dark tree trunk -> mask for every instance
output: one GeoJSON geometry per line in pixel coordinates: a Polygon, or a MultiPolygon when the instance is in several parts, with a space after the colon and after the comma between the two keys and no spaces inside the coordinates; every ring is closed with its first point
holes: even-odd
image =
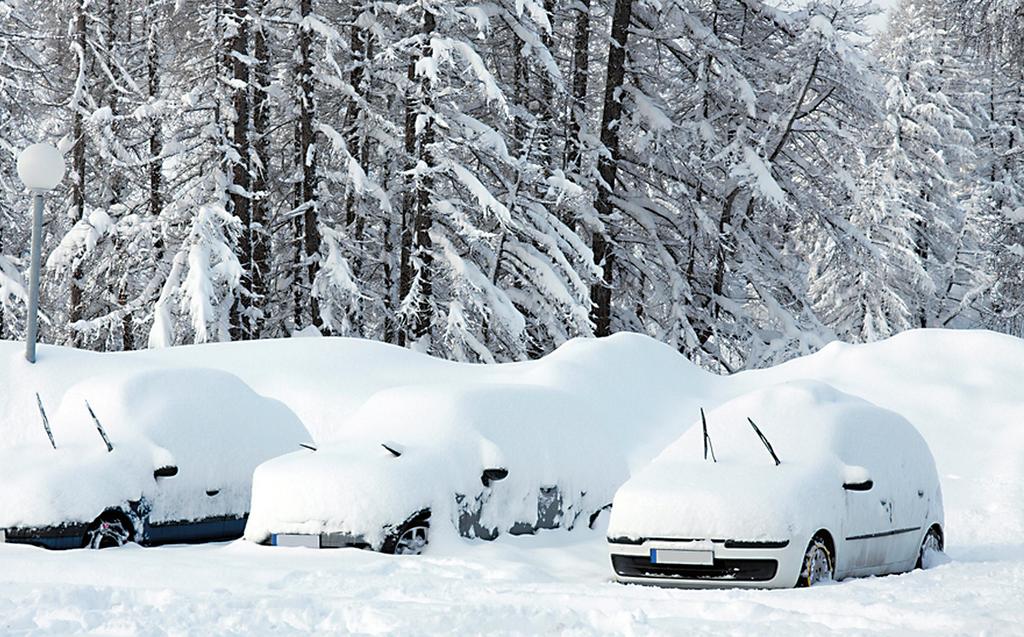
{"type": "Polygon", "coordinates": [[[242,230],[238,246],[238,254],[242,272],[240,287],[231,313],[232,335],[233,340],[248,340],[254,337],[254,329],[250,308],[254,269],[252,237],[252,227],[253,223],[250,194],[251,189],[250,170],[250,129],[249,66],[245,59],[249,56],[249,13],[247,0],[233,0],[232,20],[235,26],[235,32],[230,41],[232,79],[238,84],[233,89],[232,103],[234,114],[231,138],[233,149],[238,155],[231,168],[233,188],[230,193],[231,211],[241,224],[242,230]]]}
{"type": "Polygon", "coordinates": [[[573,71],[569,118],[569,129],[566,140],[566,151],[565,156],[566,170],[578,176],[582,169],[582,143],[580,137],[587,118],[586,103],[589,76],[590,14],[590,0],[578,0],[573,47],[573,71]]]}
{"type": "MultiPolygon", "coordinates": [[[[613,211],[612,192],[616,185],[616,177],[620,155],[620,141],[619,136],[622,108],[621,90],[624,83],[625,73],[626,50],[633,0],[616,0],[613,14],[600,138],[607,153],[601,153],[598,163],[598,171],[601,179],[595,204],[596,212],[603,223],[608,224],[613,211]]],[[[594,230],[592,244],[595,262],[602,268],[602,279],[591,287],[591,295],[593,303],[592,319],[597,337],[611,334],[612,291],[614,268],[614,253],[607,232],[607,224],[603,230],[594,230]]]]}
{"type": "MultiPolygon", "coordinates": [[[[298,264],[305,294],[308,301],[311,324],[320,330],[324,328],[318,300],[312,293],[312,287],[320,268],[319,252],[321,240],[319,225],[317,200],[319,180],[315,142],[314,121],[316,116],[311,54],[313,34],[309,28],[300,25],[298,36],[299,58],[296,73],[299,86],[299,120],[297,130],[297,159],[300,169],[299,193],[297,199],[298,207],[304,208],[300,223],[296,222],[296,229],[300,231],[298,264]]],[[[300,0],[300,18],[304,20],[313,13],[312,0],[300,0]]],[[[296,312],[297,326],[301,325],[302,303],[301,292],[297,291],[297,305],[296,312]]]]}
{"type": "MultiPolygon", "coordinates": [[[[162,162],[157,159],[163,152],[161,120],[157,117],[150,118],[148,146],[149,158],[148,176],[149,186],[148,198],[149,214],[154,218],[160,217],[163,207],[162,191],[163,185],[162,162]]],[[[145,15],[148,21],[146,25],[147,33],[147,61],[148,95],[151,100],[159,99],[160,86],[159,47],[157,39],[158,30],[153,16],[147,11],[145,15]]],[[[165,247],[162,233],[158,229],[154,239],[154,262],[159,263],[163,260],[165,247]]]]}
{"type": "MultiPolygon", "coordinates": [[[[252,98],[253,102],[252,141],[254,156],[252,175],[252,221],[249,234],[251,244],[252,264],[250,293],[252,308],[264,316],[269,291],[267,279],[269,271],[270,245],[267,229],[269,216],[268,205],[268,173],[270,165],[270,154],[268,145],[269,125],[269,105],[266,88],[270,83],[270,63],[266,37],[263,25],[257,24],[253,34],[253,49],[256,65],[253,75],[252,98]]],[[[265,320],[252,320],[251,338],[259,338],[263,331],[265,320]]],[[[262,16],[264,5],[263,0],[256,2],[256,14],[262,16]]]]}
{"type": "MultiPolygon", "coordinates": [[[[71,221],[75,223],[84,217],[86,201],[85,192],[86,187],[85,138],[83,104],[76,102],[71,105],[72,109],[72,131],[74,146],[72,150],[71,221]]],[[[73,268],[70,286],[68,323],[73,324],[83,318],[83,294],[80,286],[83,275],[82,265],[78,264],[73,268]]],[[[88,56],[86,36],[86,0],[79,0],[76,4],[74,38],[82,58],[83,67],[88,56]]],[[[70,333],[70,344],[74,347],[81,346],[80,338],[77,332],[72,329],[70,333]]]]}
{"type": "MultiPolygon", "coordinates": [[[[413,253],[416,261],[417,274],[419,286],[417,303],[412,328],[412,340],[418,341],[430,336],[433,316],[432,307],[432,242],[429,232],[432,226],[431,193],[432,182],[428,174],[418,179],[415,230],[413,253]]],[[[418,140],[419,149],[418,160],[429,169],[433,164],[431,149],[434,139],[434,128],[433,123],[428,116],[418,140]]],[[[429,38],[436,26],[434,15],[425,9],[423,21],[423,35],[422,56],[426,58],[433,54],[429,38]]],[[[425,77],[420,79],[419,92],[419,108],[421,113],[428,113],[432,108],[431,92],[432,88],[429,80],[425,77]]]]}

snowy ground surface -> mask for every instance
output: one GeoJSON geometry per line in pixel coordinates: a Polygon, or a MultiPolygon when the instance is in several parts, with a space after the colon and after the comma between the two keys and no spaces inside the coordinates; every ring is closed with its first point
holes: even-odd
{"type": "Polygon", "coordinates": [[[744,635],[845,634],[872,635],[1024,635],[1024,549],[1019,545],[952,546],[950,563],[904,575],[849,581],[817,588],[773,591],[689,591],[611,584],[601,532],[570,533],[553,532],[529,538],[502,538],[493,543],[464,542],[432,547],[430,554],[419,558],[390,556],[349,549],[326,552],[257,546],[241,541],[226,545],[54,553],[25,547],[0,546],[0,635],[62,635],[84,633],[111,635],[387,634],[744,635]]]}
{"type": "MultiPolygon", "coordinates": [[[[655,453],[694,422],[697,404],[710,408],[745,391],[796,378],[817,378],[904,415],[920,430],[934,453],[946,501],[948,563],[905,575],[850,581],[808,590],[756,591],[682,591],[612,584],[602,529],[543,532],[537,536],[472,542],[440,533],[423,557],[394,557],[353,550],[325,551],[263,547],[241,541],[224,545],[57,552],[0,544],[0,635],[93,633],[135,635],[355,633],[360,634],[734,634],[855,634],[1024,635],[1024,341],[982,332],[910,332],[880,344],[860,346],[832,345],[817,354],[771,369],[722,378],[704,374],[666,348],[649,347],[633,336],[600,344],[574,343],[542,364],[527,363],[486,370],[497,383],[506,373],[615,402],[626,424],[650,439],[643,453],[655,453]]],[[[59,399],[62,385],[99,366],[121,369],[135,365],[211,366],[235,373],[259,392],[283,400],[323,439],[375,388],[420,372],[445,373],[456,368],[389,350],[396,364],[382,363],[379,351],[360,346],[345,353],[362,371],[324,359],[311,365],[304,355],[317,348],[277,342],[259,348],[268,364],[240,348],[216,346],[88,360],[49,348],[42,353],[61,363],[58,375],[44,378],[18,366],[14,348],[0,372],[7,395],[0,394],[0,423],[37,437],[31,407],[11,391],[28,383],[43,385],[44,398],[59,399]],[[288,355],[315,371],[316,383],[273,377],[295,372],[288,355]]]]}

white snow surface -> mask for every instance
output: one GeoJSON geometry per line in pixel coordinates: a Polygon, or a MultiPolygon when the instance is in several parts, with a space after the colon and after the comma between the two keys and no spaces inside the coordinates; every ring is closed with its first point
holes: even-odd
{"type": "MultiPolygon", "coordinates": [[[[125,354],[93,354],[43,346],[34,368],[23,361],[20,343],[0,343],[0,418],[4,443],[48,445],[38,420],[33,392],[39,391],[47,405],[58,405],[73,385],[100,374],[171,368],[217,368],[239,378],[259,394],[285,402],[322,444],[340,438],[350,417],[376,392],[405,385],[509,382],[538,385],[573,394],[624,426],[618,440],[629,442],[628,469],[638,471],[696,421],[698,406],[711,410],[742,394],[793,380],[814,379],[902,415],[916,427],[933,451],[944,494],[948,561],[928,570],[801,590],[689,591],[611,584],[604,529],[542,532],[533,537],[502,537],[491,543],[440,535],[422,557],[391,556],[355,550],[323,551],[258,546],[244,541],[223,545],[58,552],[0,544],[0,633],[17,635],[118,634],[491,634],[751,635],[792,634],[1021,634],[1024,608],[1024,341],[984,331],[911,331],[871,345],[831,344],[819,353],[773,368],[721,378],[701,371],[670,349],[638,335],[621,335],[601,341],[572,341],[541,361],[486,367],[442,362],[386,345],[342,339],[310,339],[209,345],[125,354]]],[[[9,479],[8,464],[2,464],[0,478],[9,479]]]]}
{"type": "Polygon", "coordinates": [[[921,526],[931,502],[941,511],[941,498],[935,465],[924,439],[904,417],[816,381],[791,381],[744,394],[707,414],[707,427],[714,458],[704,459],[704,433],[699,421],[616,493],[609,529],[609,537],[731,538],[745,540],[796,540],[802,545],[822,527],[837,533],[851,523],[854,529],[863,526],[845,518],[846,497],[841,484],[872,479],[878,485],[871,495],[895,502],[896,527],[921,526]],[[778,467],[747,419],[753,419],[781,461],[778,467]],[[918,498],[918,489],[925,489],[927,498],[918,498]]]}

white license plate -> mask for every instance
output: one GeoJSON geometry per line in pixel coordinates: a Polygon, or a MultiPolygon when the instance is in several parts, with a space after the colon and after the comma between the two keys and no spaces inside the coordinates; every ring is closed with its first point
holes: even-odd
{"type": "Polygon", "coordinates": [[[714,551],[700,550],[674,549],[651,549],[650,554],[650,560],[652,564],[677,564],[700,565],[713,565],[714,561],[714,551]]]}
{"type": "Polygon", "coordinates": [[[320,548],[320,536],[307,534],[273,534],[271,544],[275,546],[296,547],[320,548]]]}

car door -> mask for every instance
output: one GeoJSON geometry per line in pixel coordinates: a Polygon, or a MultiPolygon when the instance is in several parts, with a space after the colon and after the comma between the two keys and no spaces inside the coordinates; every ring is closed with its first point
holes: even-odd
{"type": "Polygon", "coordinates": [[[889,532],[892,527],[894,509],[892,499],[892,495],[886,487],[885,480],[876,481],[873,475],[870,480],[844,483],[845,513],[845,521],[843,533],[843,555],[839,556],[849,575],[867,575],[877,572],[885,562],[889,549],[889,532]]]}

